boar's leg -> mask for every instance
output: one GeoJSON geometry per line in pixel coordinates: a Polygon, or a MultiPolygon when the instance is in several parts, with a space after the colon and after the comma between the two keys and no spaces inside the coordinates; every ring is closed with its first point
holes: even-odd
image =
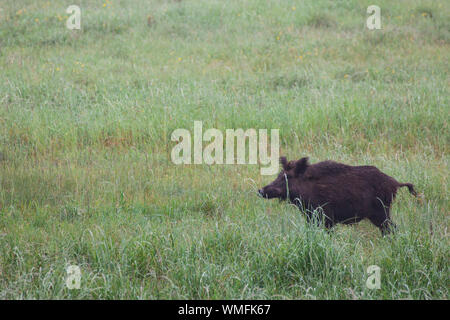
{"type": "Polygon", "coordinates": [[[391,221],[389,210],[385,212],[384,210],[372,216],[368,218],[373,224],[379,228],[383,236],[384,236],[395,231],[396,229],[396,225],[391,221]]]}
{"type": "Polygon", "coordinates": [[[322,212],[318,213],[314,212],[308,212],[306,213],[307,221],[308,223],[314,225],[318,227],[323,227],[323,226],[329,231],[333,228],[335,224],[334,221],[325,214],[322,212]]]}
{"type": "Polygon", "coordinates": [[[382,235],[384,236],[388,234],[393,233],[397,230],[397,227],[395,223],[390,219],[388,220],[386,220],[382,227],[382,235]]]}
{"type": "Polygon", "coordinates": [[[326,217],[325,226],[325,228],[328,230],[326,231],[330,231],[333,228],[335,224],[330,218],[326,217]]]}

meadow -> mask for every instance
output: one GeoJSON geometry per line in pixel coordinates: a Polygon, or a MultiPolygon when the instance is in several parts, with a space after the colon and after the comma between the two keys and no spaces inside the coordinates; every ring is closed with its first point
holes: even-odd
{"type": "Polygon", "coordinates": [[[0,299],[448,299],[449,279],[449,114],[450,2],[442,0],[432,1],[345,0],[339,1],[221,1],[217,0],[149,1],[130,0],[88,1],[1,0],[0,7],[0,299]],[[353,165],[374,165],[397,180],[414,184],[421,197],[415,198],[402,188],[392,207],[392,217],[399,228],[396,234],[385,238],[370,222],[336,227],[331,233],[307,224],[301,212],[287,203],[258,199],[256,191],[275,177],[260,175],[259,165],[176,165],[171,162],[171,133],[178,128],[193,129],[194,120],[203,121],[203,128],[280,129],[280,154],[294,160],[308,155],[312,163],[329,159],[353,165]],[[81,7],[81,30],[66,29],[67,7],[73,3],[81,7]],[[367,6],[374,4],[380,6],[382,30],[367,30],[367,6]],[[81,271],[80,290],[66,287],[67,266],[78,265],[81,271]],[[369,265],[380,266],[381,289],[369,289],[366,285],[369,265]]]}

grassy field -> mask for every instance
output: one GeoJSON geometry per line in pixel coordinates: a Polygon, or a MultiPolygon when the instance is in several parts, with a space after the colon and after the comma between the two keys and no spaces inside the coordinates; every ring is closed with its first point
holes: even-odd
{"type": "Polygon", "coordinates": [[[255,1],[184,0],[180,1],[67,1],[3,0],[0,4],[0,299],[147,299],[448,299],[450,283],[449,255],[449,109],[450,5],[449,1],[255,1]],[[293,160],[308,155],[313,162],[329,159],[355,165],[374,165],[400,181],[413,183],[424,196],[418,200],[402,189],[393,205],[392,215],[399,228],[395,236],[383,238],[370,222],[337,227],[331,234],[306,224],[303,214],[289,204],[257,198],[256,191],[275,177],[261,176],[258,165],[174,165],[170,159],[172,130],[179,128],[193,129],[194,120],[203,121],[203,128],[280,129],[281,154],[293,160]],[[74,3],[81,7],[81,31],[66,29],[67,7],[74,3]],[[381,7],[382,30],[366,29],[367,7],[374,4],[381,7]],[[69,290],[65,283],[68,265],[78,265],[82,272],[80,289],[69,290]],[[366,288],[367,269],[371,264],[381,267],[381,289],[375,290],[366,288]]]}

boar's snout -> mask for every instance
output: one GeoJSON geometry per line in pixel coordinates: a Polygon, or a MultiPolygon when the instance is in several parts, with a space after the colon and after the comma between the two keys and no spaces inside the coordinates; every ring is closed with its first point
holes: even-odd
{"type": "Polygon", "coordinates": [[[269,199],[276,198],[285,199],[286,197],[286,195],[282,188],[279,188],[275,186],[269,185],[268,186],[261,188],[263,189],[258,190],[258,195],[264,198],[269,199]]]}

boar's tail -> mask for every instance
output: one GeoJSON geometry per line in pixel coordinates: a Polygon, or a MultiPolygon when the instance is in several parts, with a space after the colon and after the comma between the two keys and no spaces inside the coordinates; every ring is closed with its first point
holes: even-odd
{"type": "Polygon", "coordinates": [[[399,187],[408,187],[409,191],[412,195],[417,196],[417,192],[414,189],[414,188],[413,184],[409,183],[399,183],[399,187]]]}

